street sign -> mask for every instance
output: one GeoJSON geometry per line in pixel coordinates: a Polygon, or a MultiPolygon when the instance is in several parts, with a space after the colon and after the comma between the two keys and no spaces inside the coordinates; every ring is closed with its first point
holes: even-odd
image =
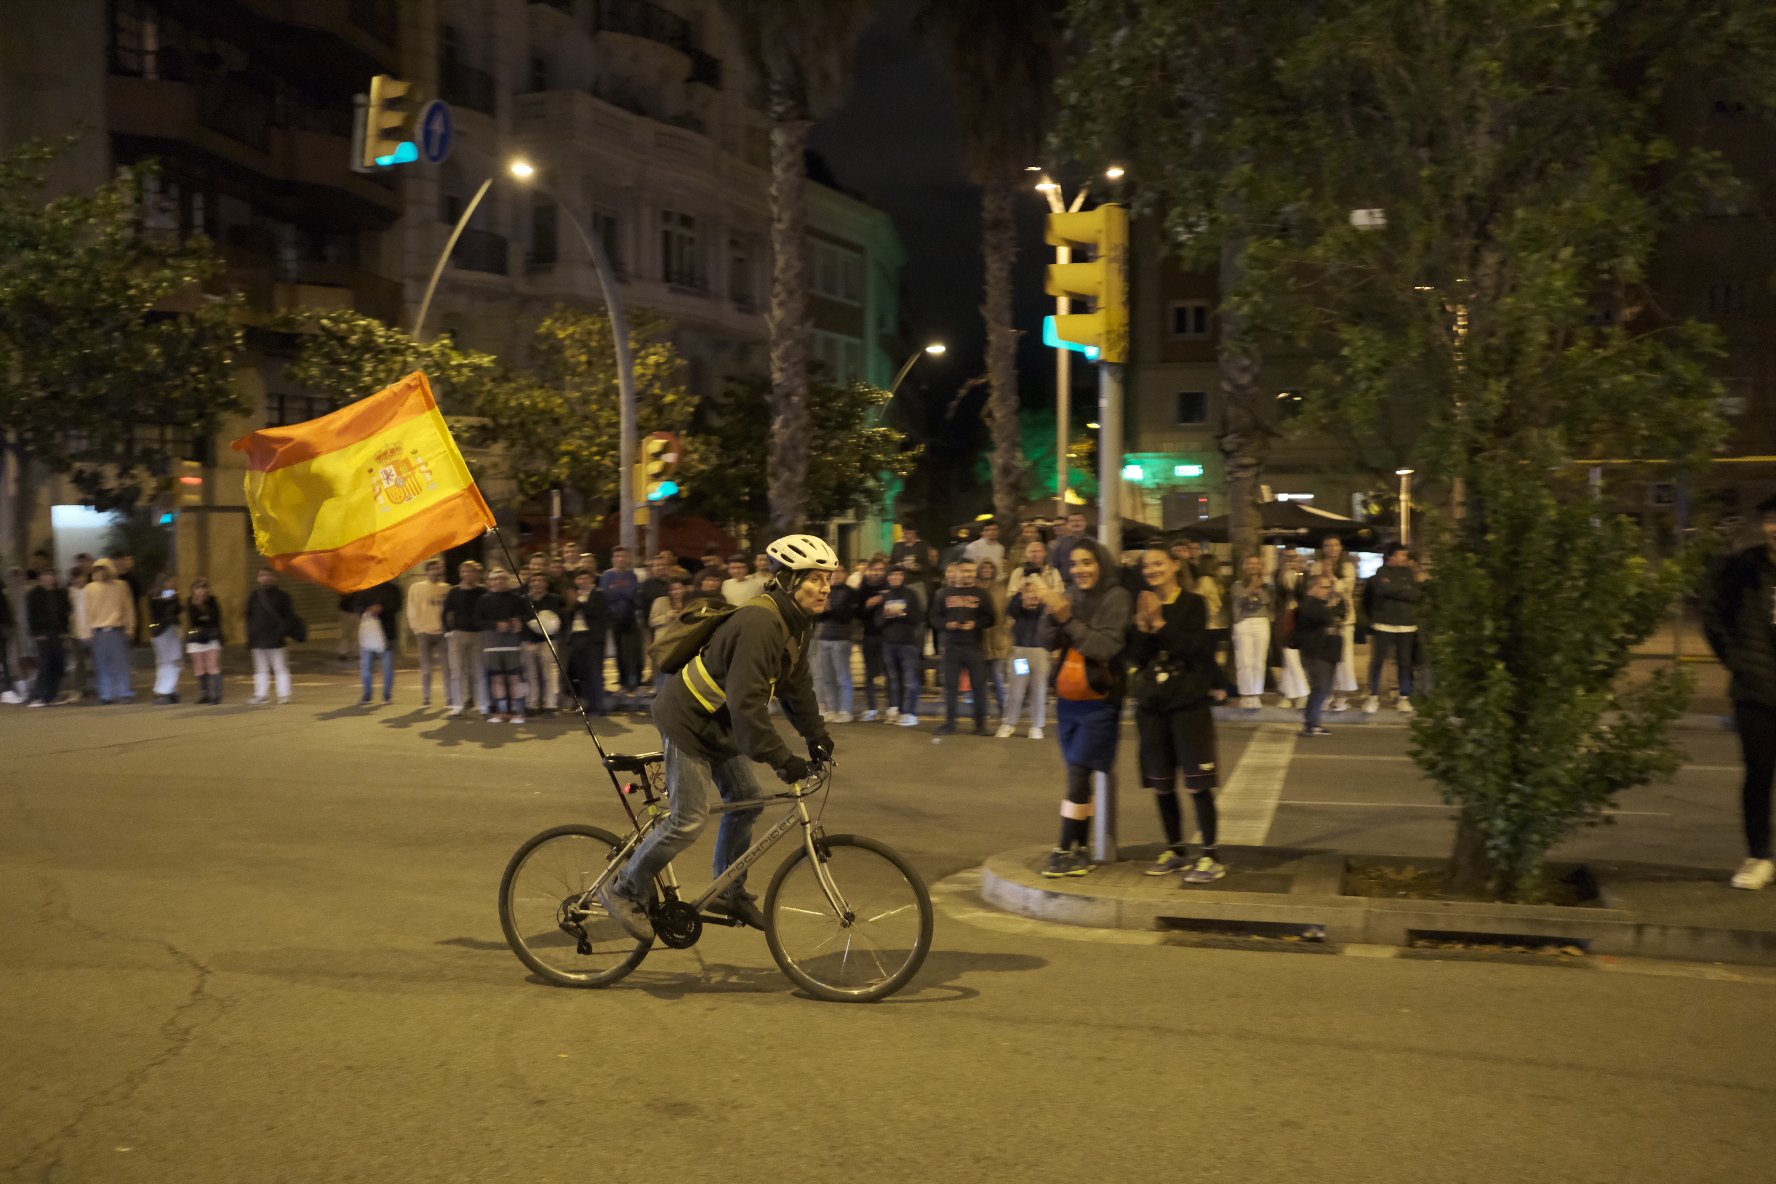
{"type": "Polygon", "coordinates": [[[449,155],[453,139],[453,122],[448,104],[441,100],[435,100],[425,106],[421,113],[418,132],[418,143],[420,152],[426,160],[432,163],[440,163],[449,155]]]}

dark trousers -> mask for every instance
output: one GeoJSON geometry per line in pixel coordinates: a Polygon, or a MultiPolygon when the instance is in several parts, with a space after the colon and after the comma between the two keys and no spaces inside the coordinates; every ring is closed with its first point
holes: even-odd
{"type": "Polygon", "coordinates": [[[638,627],[617,629],[614,636],[619,685],[627,692],[632,691],[640,685],[642,680],[642,654],[641,633],[638,627]]]}
{"type": "Polygon", "coordinates": [[[1320,726],[1325,704],[1331,692],[1336,663],[1325,659],[1308,658],[1304,656],[1304,667],[1308,678],[1310,691],[1304,717],[1304,727],[1310,729],[1320,726]]]}
{"type": "Polygon", "coordinates": [[[33,694],[34,702],[53,703],[59,694],[65,670],[65,652],[63,639],[59,636],[37,636],[35,640],[39,663],[33,694]]]}
{"type": "Polygon", "coordinates": [[[977,729],[985,726],[988,691],[987,665],[982,647],[976,644],[946,643],[943,649],[942,666],[946,708],[946,723],[954,727],[958,714],[958,700],[962,671],[967,670],[972,684],[972,713],[977,729]]]}
{"type": "MultiPolygon", "coordinates": [[[[882,638],[878,636],[864,636],[861,643],[864,662],[864,691],[867,710],[873,711],[877,710],[877,681],[884,677],[885,669],[882,638]]],[[[889,706],[898,705],[890,701],[889,706]]]]}
{"type": "Polygon", "coordinates": [[[1371,696],[1379,695],[1382,674],[1391,651],[1396,663],[1400,697],[1409,698],[1413,692],[1413,669],[1416,652],[1416,633],[1395,633],[1372,629],[1369,636],[1370,647],[1369,692],[1371,696]]]}
{"type": "Polygon", "coordinates": [[[1745,769],[1742,790],[1742,816],[1748,856],[1754,859],[1770,859],[1772,855],[1772,785],[1776,772],[1776,708],[1755,703],[1739,701],[1734,704],[1735,721],[1741,745],[1745,769]]]}
{"type": "Polygon", "coordinates": [[[605,634],[587,631],[569,635],[567,659],[568,680],[572,691],[586,711],[600,715],[605,711],[603,673],[605,634]]]}

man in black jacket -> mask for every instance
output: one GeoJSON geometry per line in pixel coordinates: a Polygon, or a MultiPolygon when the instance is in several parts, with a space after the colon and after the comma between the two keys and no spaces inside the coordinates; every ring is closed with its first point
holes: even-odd
{"type": "Polygon", "coordinates": [[[946,699],[946,723],[933,731],[936,736],[955,734],[962,672],[967,670],[970,681],[975,735],[987,735],[986,716],[988,677],[983,645],[984,632],[997,623],[997,616],[990,598],[975,583],[975,564],[964,561],[953,566],[954,585],[939,589],[933,598],[930,613],[932,627],[942,639],[941,667],[946,699]]]}
{"type": "Polygon", "coordinates": [[[27,631],[33,640],[38,658],[38,669],[30,706],[37,707],[54,705],[65,669],[65,640],[70,629],[71,607],[67,592],[58,585],[57,572],[47,564],[38,571],[38,584],[30,589],[24,601],[27,631]]]}
{"type": "MultiPolygon", "coordinates": [[[[771,767],[783,782],[793,784],[810,775],[810,760],[792,754],[772,724],[768,709],[773,696],[781,700],[787,718],[807,742],[811,761],[829,758],[834,747],[820,718],[809,673],[809,639],[814,617],[826,607],[837,556],[823,540],[807,535],[789,535],[767,547],[776,569],[764,595],[740,608],[717,628],[701,651],[663,685],[653,702],[653,717],[663,737],[670,815],[639,846],[625,870],[600,889],[599,899],[611,916],[640,941],[652,936],[652,923],[643,906],[655,876],[701,833],[713,789],[727,802],[755,801],[762,796],[751,765],[755,761],[771,767]]],[[[722,813],[714,861],[717,878],[748,849],[759,807],[722,813]]],[[[761,930],[765,921],[753,897],[745,892],[743,871],[709,907],[761,930]]]]}
{"type": "Polygon", "coordinates": [[[277,700],[281,705],[291,701],[291,683],[285,650],[286,637],[305,635],[305,627],[297,615],[289,594],[278,585],[275,569],[264,567],[258,572],[256,589],[250,594],[246,608],[248,639],[254,665],[254,695],[248,701],[252,704],[266,703],[274,674],[277,700]]]}
{"type": "Polygon", "coordinates": [[[1774,495],[1758,505],[1764,543],[1728,557],[1718,568],[1704,607],[1704,628],[1711,649],[1731,673],[1730,692],[1745,768],[1742,790],[1742,817],[1748,857],[1729,881],[1734,888],[1760,890],[1776,879],[1776,863],[1772,863],[1772,782],[1776,775],[1776,499],[1774,495]]]}
{"type": "Polygon", "coordinates": [[[564,626],[567,638],[567,663],[570,688],[585,711],[600,715],[605,713],[604,684],[603,672],[607,631],[607,610],[604,595],[598,586],[596,572],[583,568],[574,573],[573,588],[568,594],[564,626]]]}
{"type": "Polygon", "coordinates": [[[1316,575],[1309,578],[1306,593],[1298,603],[1297,643],[1308,678],[1310,690],[1304,715],[1303,736],[1328,736],[1331,732],[1321,724],[1324,707],[1332,689],[1335,670],[1343,649],[1342,629],[1350,608],[1330,576],[1316,575]]]}

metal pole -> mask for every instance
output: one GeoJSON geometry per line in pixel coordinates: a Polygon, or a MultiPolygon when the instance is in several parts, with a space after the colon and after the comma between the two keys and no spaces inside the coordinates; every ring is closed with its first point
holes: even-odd
{"type": "Polygon", "coordinates": [[[423,340],[422,335],[423,326],[437,287],[450,256],[467,225],[492,185],[494,179],[491,175],[481,185],[455,225],[434,267],[415,320],[412,334],[416,341],[423,340]]]}
{"type": "MultiPolygon", "coordinates": [[[[1099,540],[1108,552],[1113,565],[1119,560],[1121,549],[1121,521],[1123,441],[1122,420],[1122,365],[1100,362],[1098,366],[1100,411],[1099,463],[1100,505],[1099,540]]],[[[1104,864],[1118,860],[1116,790],[1115,772],[1093,774],[1095,805],[1093,832],[1093,858],[1104,864]]],[[[1100,574],[1101,582],[1117,578],[1119,571],[1111,570],[1100,574]]]]}
{"type": "MultiPolygon", "coordinates": [[[[1056,504],[1056,518],[1064,521],[1067,513],[1066,498],[1069,479],[1068,450],[1070,442],[1070,349],[1056,348],[1057,481],[1056,504]]],[[[1071,301],[1067,296],[1056,297],[1056,316],[1065,315],[1070,311],[1071,301]]],[[[1056,251],[1056,263],[1063,264],[1071,262],[1072,248],[1060,247],[1056,251]]]]}
{"type": "MultiPolygon", "coordinates": [[[[605,300],[613,331],[620,397],[619,457],[619,542],[637,559],[636,495],[630,475],[634,469],[637,452],[637,410],[632,355],[625,305],[602,243],[591,236],[565,204],[557,197],[556,207],[576,233],[590,256],[605,300]]],[[[552,192],[540,186],[541,191],[554,196],[552,192]]]]}
{"type": "Polygon", "coordinates": [[[1411,546],[1411,471],[1400,472],[1400,541],[1402,545],[1411,546]]]}

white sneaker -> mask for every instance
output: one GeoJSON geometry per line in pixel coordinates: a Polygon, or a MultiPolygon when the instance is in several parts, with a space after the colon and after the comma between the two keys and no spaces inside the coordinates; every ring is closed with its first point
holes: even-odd
{"type": "Polygon", "coordinates": [[[0,694],[0,703],[11,705],[17,705],[24,702],[23,697],[17,692],[13,690],[7,690],[0,694]]]}
{"type": "Polygon", "coordinates": [[[517,714],[510,717],[506,722],[515,725],[521,725],[526,723],[526,717],[521,714],[517,714]]]}
{"type": "Polygon", "coordinates": [[[1403,696],[1398,698],[1396,708],[1399,713],[1406,715],[1414,715],[1415,709],[1411,701],[1408,697],[1403,696]]]}
{"type": "Polygon", "coordinates": [[[1326,710],[1330,712],[1343,712],[1349,710],[1349,701],[1347,697],[1343,695],[1335,695],[1330,699],[1326,705],[1326,710]]]}
{"type": "Polygon", "coordinates": [[[889,707],[886,712],[885,717],[887,722],[891,724],[896,723],[901,714],[898,708],[893,707],[889,707]]]}
{"type": "Polygon", "coordinates": [[[827,717],[827,722],[838,724],[854,722],[854,717],[852,713],[847,711],[839,711],[833,713],[827,717]]]}
{"type": "Polygon", "coordinates": [[[1379,711],[1380,703],[1378,697],[1371,695],[1366,701],[1363,708],[1363,714],[1374,714],[1379,711]]]}
{"type": "Polygon", "coordinates": [[[897,721],[898,725],[904,727],[914,727],[918,726],[919,720],[917,716],[913,714],[908,713],[900,715],[897,721]]]}
{"type": "Polygon", "coordinates": [[[1044,730],[1040,727],[1031,727],[1028,733],[1028,737],[1033,740],[1040,740],[1044,739],[1044,730]]]}
{"type": "Polygon", "coordinates": [[[1732,877],[1730,883],[1734,889],[1759,890],[1763,889],[1776,880],[1776,864],[1769,859],[1747,859],[1732,877]]]}
{"type": "Polygon", "coordinates": [[[877,710],[871,709],[864,712],[861,717],[861,722],[875,722],[881,717],[877,710]]]}
{"type": "Polygon", "coordinates": [[[460,717],[464,712],[464,707],[460,705],[450,707],[445,714],[450,717],[460,717]]]}
{"type": "Polygon", "coordinates": [[[1003,739],[1013,737],[1015,729],[1011,724],[1001,724],[995,734],[996,738],[1003,739]]]}
{"type": "Polygon", "coordinates": [[[249,698],[247,701],[249,705],[262,705],[270,702],[268,697],[261,695],[256,695],[249,698]]]}

